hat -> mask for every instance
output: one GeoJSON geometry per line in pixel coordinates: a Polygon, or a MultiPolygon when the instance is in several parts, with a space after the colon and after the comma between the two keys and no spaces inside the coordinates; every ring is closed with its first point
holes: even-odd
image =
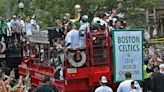
{"type": "Polygon", "coordinates": [[[44,49],[41,49],[40,52],[43,53],[44,51],[44,49]]]}
{"type": "Polygon", "coordinates": [[[26,42],[26,44],[30,44],[30,42],[26,42]]]}
{"type": "Polygon", "coordinates": [[[87,19],[88,21],[88,16],[87,15],[83,15],[82,18],[82,19],[86,21],[87,19]]]}
{"type": "Polygon", "coordinates": [[[164,68],[164,64],[160,64],[159,67],[160,68],[164,68]]]}
{"type": "Polygon", "coordinates": [[[33,20],[35,17],[35,15],[33,15],[32,18],[33,20]]]}
{"type": "Polygon", "coordinates": [[[106,12],[105,14],[106,16],[110,16],[110,14],[106,12]]]}
{"type": "Polygon", "coordinates": [[[100,83],[107,83],[108,82],[105,76],[102,76],[100,81],[102,82],[100,83]]]}
{"type": "Polygon", "coordinates": [[[69,20],[68,16],[64,16],[63,19],[64,20],[69,20]]]}
{"type": "Polygon", "coordinates": [[[132,81],[131,84],[132,85],[137,88],[139,88],[139,83],[138,85],[137,81],[132,81]]]}
{"type": "Polygon", "coordinates": [[[13,15],[13,18],[16,18],[16,15],[13,15]]]}
{"type": "Polygon", "coordinates": [[[25,42],[27,40],[23,38],[22,41],[25,42]]]}
{"type": "Polygon", "coordinates": [[[137,89],[139,87],[138,83],[135,81],[134,80],[134,85],[137,89]]]}
{"type": "Polygon", "coordinates": [[[69,13],[65,13],[65,17],[66,15],[70,20],[70,14],[69,13]]]}

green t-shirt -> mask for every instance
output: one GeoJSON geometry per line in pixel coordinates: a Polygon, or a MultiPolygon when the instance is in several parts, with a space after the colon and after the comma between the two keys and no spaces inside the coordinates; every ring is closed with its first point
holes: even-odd
{"type": "Polygon", "coordinates": [[[2,23],[4,24],[0,24],[0,34],[5,34],[6,32],[6,30],[8,27],[7,23],[2,23]]]}

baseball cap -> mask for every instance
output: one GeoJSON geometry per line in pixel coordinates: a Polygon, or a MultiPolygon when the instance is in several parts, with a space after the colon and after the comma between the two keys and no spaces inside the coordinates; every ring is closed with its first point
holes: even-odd
{"type": "Polygon", "coordinates": [[[69,20],[68,16],[64,16],[63,19],[64,20],[69,20]]]}
{"type": "Polygon", "coordinates": [[[32,18],[33,20],[35,17],[35,15],[33,15],[32,18]]]}
{"type": "Polygon", "coordinates": [[[137,81],[132,81],[131,84],[132,85],[137,88],[139,87],[139,83],[138,85],[137,81]]]}
{"type": "Polygon", "coordinates": [[[110,14],[106,12],[107,13],[103,13],[107,16],[110,16],[110,14]]]}
{"type": "Polygon", "coordinates": [[[134,81],[134,85],[137,89],[139,86],[136,81],[134,81]]]}
{"type": "Polygon", "coordinates": [[[13,15],[13,18],[16,18],[16,15],[13,15]]]}
{"type": "Polygon", "coordinates": [[[30,43],[31,42],[27,42],[25,43],[29,45],[30,43]]]}
{"type": "Polygon", "coordinates": [[[102,76],[100,81],[102,82],[100,83],[107,83],[108,82],[105,76],[102,76]]]}
{"type": "Polygon", "coordinates": [[[65,16],[69,17],[67,18],[70,19],[70,14],[69,13],[65,13],[65,16]]]}
{"type": "Polygon", "coordinates": [[[84,20],[88,20],[88,16],[87,15],[83,15],[82,18],[84,20]]]}

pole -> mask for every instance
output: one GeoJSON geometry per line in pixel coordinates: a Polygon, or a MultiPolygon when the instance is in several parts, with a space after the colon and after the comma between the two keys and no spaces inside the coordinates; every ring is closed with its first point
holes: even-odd
{"type": "Polygon", "coordinates": [[[147,30],[145,30],[149,32],[147,33],[151,33],[148,31],[150,31],[149,18],[149,12],[150,11],[146,10],[146,26],[147,30]]]}

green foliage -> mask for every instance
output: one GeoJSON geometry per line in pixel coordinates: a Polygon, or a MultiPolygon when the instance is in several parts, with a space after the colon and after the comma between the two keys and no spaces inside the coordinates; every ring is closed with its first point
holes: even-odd
{"type": "Polygon", "coordinates": [[[4,16],[2,17],[6,16],[4,14],[5,11],[3,10],[4,8],[4,4],[2,3],[0,3],[0,16],[4,16]]]}
{"type": "MultiPolygon", "coordinates": [[[[118,3],[117,0],[5,0],[6,2],[10,2],[10,16],[11,16],[15,13],[24,17],[25,19],[28,16],[36,15],[38,22],[41,26],[41,28],[45,28],[48,26],[52,26],[54,21],[53,20],[54,18],[59,17],[65,13],[69,13],[71,14],[71,18],[74,18],[74,5],[79,4],[81,5],[82,9],[82,14],[86,14],[90,16],[91,18],[97,12],[107,11],[111,11],[112,9],[112,8],[116,7],[118,3]],[[20,1],[24,2],[25,7],[22,13],[18,7],[18,1],[20,1]]],[[[120,11],[125,13],[125,19],[132,19],[136,22],[132,25],[137,25],[141,23],[139,17],[139,12],[135,9],[138,8],[142,8],[147,9],[151,8],[153,4],[152,1],[153,0],[122,0],[124,1],[123,3],[124,7],[122,11],[120,11]]],[[[1,13],[4,17],[5,12],[3,8],[5,7],[5,3],[0,3],[0,15],[1,13]]]]}

